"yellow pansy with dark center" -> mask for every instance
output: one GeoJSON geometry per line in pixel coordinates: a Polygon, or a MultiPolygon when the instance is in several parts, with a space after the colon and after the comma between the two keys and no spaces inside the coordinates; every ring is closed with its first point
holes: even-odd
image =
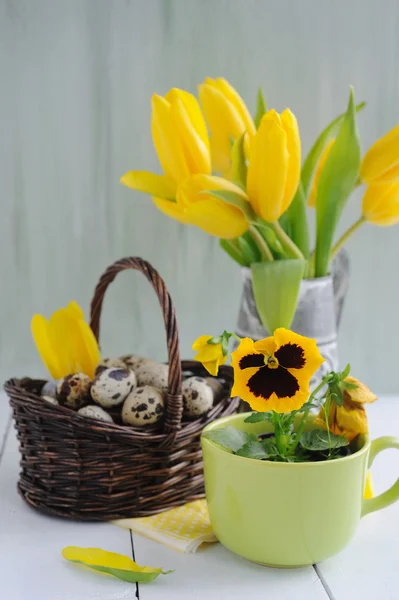
{"type": "Polygon", "coordinates": [[[232,354],[232,365],[234,369],[234,383],[232,395],[237,395],[250,404],[252,409],[258,411],[268,411],[272,410],[281,413],[299,409],[307,400],[309,396],[309,383],[312,376],[324,360],[320,354],[315,341],[280,327],[275,331],[274,336],[255,342],[249,338],[242,339],[238,347],[232,354]]]}

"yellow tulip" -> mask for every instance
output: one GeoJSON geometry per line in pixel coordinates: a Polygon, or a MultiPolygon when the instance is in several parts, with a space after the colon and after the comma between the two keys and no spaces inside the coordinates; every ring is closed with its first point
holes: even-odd
{"type": "Polygon", "coordinates": [[[205,191],[216,190],[234,192],[242,197],[244,201],[249,201],[243,190],[231,182],[220,177],[205,175],[193,175],[179,185],[175,202],[157,199],[153,199],[158,208],[167,215],[183,223],[195,225],[209,234],[216,237],[228,239],[238,237],[247,231],[249,225],[243,213],[239,208],[213,196],[205,191]]]}
{"type": "Polygon", "coordinates": [[[256,130],[254,122],[243,100],[234,88],[223,78],[212,79],[207,77],[204,83],[199,86],[199,96],[202,108],[211,133],[211,149],[213,170],[224,175],[229,171],[231,164],[231,143],[245,132],[248,132],[244,144],[247,156],[249,148],[250,139],[255,135],[256,130]]]}
{"type": "Polygon", "coordinates": [[[388,226],[393,225],[399,222],[399,180],[388,183],[375,183],[368,186],[363,197],[362,212],[364,219],[373,224],[381,226],[388,226]]]}
{"type": "Polygon", "coordinates": [[[219,366],[224,364],[228,356],[223,354],[222,342],[215,344],[209,344],[208,341],[214,336],[206,335],[202,335],[193,343],[192,347],[197,353],[194,359],[202,363],[204,367],[211,375],[215,376],[218,374],[219,366]]]}
{"type": "Polygon", "coordinates": [[[360,169],[360,177],[362,181],[368,184],[377,183],[385,183],[395,181],[399,181],[399,124],[372,145],[364,157],[360,169]]]}
{"type": "Polygon", "coordinates": [[[129,187],[161,199],[174,199],[178,183],[193,174],[200,173],[211,174],[210,146],[205,121],[198,103],[195,97],[186,91],[173,88],[163,97],[155,94],[152,99],[152,133],[153,141],[164,175],[157,175],[153,173],[144,171],[130,171],[121,177],[121,183],[129,187]]]}
{"type": "MultiPolygon", "coordinates": [[[[343,402],[341,407],[331,399],[328,416],[328,423],[331,432],[337,435],[343,435],[350,441],[354,439],[358,434],[364,434],[368,433],[368,422],[364,404],[373,402],[378,398],[367,386],[355,378],[350,376],[344,380],[351,384],[355,384],[357,387],[353,389],[343,389],[343,402]]],[[[325,426],[325,420],[324,409],[322,408],[317,418],[319,423],[325,426]]]]}
{"type": "Polygon", "coordinates": [[[53,378],[58,379],[72,373],[81,372],[93,379],[95,369],[100,361],[100,354],[97,341],[89,325],[85,322],[83,311],[73,300],[67,307],[59,309],[47,320],[44,316],[37,314],[33,316],[31,323],[32,334],[39,353],[43,362],[53,378]]]}
{"type": "Polygon", "coordinates": [[[299,183],[301,163],[301,146],[299,132],[296,119],[291,110],[287,109],[280,115],[274,110],[270,110],[263,116],[258,130],[251,143],[247,180],[247,190],[250,202],[255,213],[268,222],[276,222],[291,204],[299,183]]]}
{"type": "Polygon", "coordinates": [[[320,157],[318,164],[316,168],[311,190],[309,195],[308,202],[308,206],[312,208],[316,208],[317,190],[321,174],[328,155],[334,142],[335,142],[335,138],[332,138],[326,145],[320,157]]]}

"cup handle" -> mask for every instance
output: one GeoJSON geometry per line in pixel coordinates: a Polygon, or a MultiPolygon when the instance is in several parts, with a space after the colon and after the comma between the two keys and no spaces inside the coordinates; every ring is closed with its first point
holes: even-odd
{"type": "MultiPolygon", "coordinates": [[[[399,477],[397,480],[389,489],[377,496],[369,499],[363,499],[361,516],[364,516],[369,513],[382,509],[399,500],[399,477]]],[[[399,438],[388,436],[375,439],[371,443],[368,465],[368,469],[372,464],[377,454],[386,449],[395,448],[399,450],[399,438]]]]}

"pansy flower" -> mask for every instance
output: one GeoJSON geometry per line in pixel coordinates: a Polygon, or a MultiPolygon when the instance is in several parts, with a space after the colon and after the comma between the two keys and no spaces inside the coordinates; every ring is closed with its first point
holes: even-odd
{"type": "Polygon", "coordinates": [[[232,396],[239,396],[250,405],[253,410],[261,412],[274,411],[282,413],[298,410],[307,400],[309,396],[309,383],[312,376],[320,366],[324,360],[317,347],[315,340],[305,337],[283,328],[277,328],[272,336],[255,342],[249,338],[243,338],[238,347],[232,354],[232,365],[234,369],[234,385],[232,391],[232,396]]]}

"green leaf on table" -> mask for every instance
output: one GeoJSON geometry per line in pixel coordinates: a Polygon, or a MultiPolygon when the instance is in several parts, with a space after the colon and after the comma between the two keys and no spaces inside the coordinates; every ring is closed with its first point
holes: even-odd
{"type": "Polygon", "coordinates": [[[361,155],[359,138],[357,128],[353,91],[351,87],[348,108],[339,130],[336,140],[329,153],[320,176],[317,193],[316,216],[315,277],[321,277],[328,274],[331,248],[337,223],[347,200],[354,188],[358,175],[361,155]]]}
{"type": "MultiPolygon", "coordinates": [[[[347,114],[343,113],[331,122],[321,133],[309,152],[304,162],[301,173],[301,179],[305,198],[307,198],[310,190],[314,173],[324,149],[326,145],[335,134],[338,129],[341,125],[347,114]]],[[[364,101],[355,107],[356,112],[360,111],[367,105],[364,101]]]]}
{"type": "Polygon", "coordinates": [[[256,305],[262,323],[269,333],[273,334],[274,330],[279,327],[290,328],[296,309],[300,285],[304,272],[306,264],[306,260],[302,259],[287,259],[268,262],[255,263],[251,265],[253,288],[256,305]]]}
{"type": "Polygon", "coordinates": [[[244,144],[246,133],[245,131],[241,136],[234,141],[231,152],[232,164],[232,181],[238,185],[244,190],[246,190],[247,172],[247,167],[245,154],[244,149],[244,144]]]}
{"type": "Polygon", "coordinates": [[[257,441],[258,437],[254,434],[250,434],[244,431],[239,430],[229,426],[226,427],[207,432],[204,437],[234,452],[236,452],[247,443],[253,441],[257,441]]]}
{"type": "MultiPolygon", "coordinates": [[[[318,452],[328,450],[330,449],[330,444],[327,430],[315,429],[311,431],[303,433],[300,440],[300,445],[305,449],[314,452],[318,452]]],[[[330,432],[331,449],[336,449],[350,445],[349,442],[345,437],[336,435],[330,432]]]]}
{"type": "Polygon", "coordinates": [[[256,441],[252,441],[244,444],[241,448],[236,451],[236,454],[239,456],[261,460],[268,459],[269,455],[264,446],[262,442],[256,441]]]}
{"type": "Polygon", "coordinates": [[[254,119],[254,121],[256,129],[258,129],[263,116],[267,111],[267,107],[262,87],[259,87],[257,97],[257,104],[256,111],[254,119]]]}
{"type": "Polygon", "coordinates": [[[246,423],[256,423],[266,421],[272,421],[272,412],[253,412],[252,414],[247,417],[244,421],[246,423]]]}
{"type": "Polygon", "coordinates": [[[164,571],[160,568],[142,567],[132,560],[127,556],[116,553],[103,550],[99,548],[83,548],[70,546],[62,549],[62,556],[67,560],[74,563],[82,565],[90,569],[113,576],[124,581],[131,583],[146,583],[154,580],[161,574],[165,575],[174,571],[164,571]]]}

